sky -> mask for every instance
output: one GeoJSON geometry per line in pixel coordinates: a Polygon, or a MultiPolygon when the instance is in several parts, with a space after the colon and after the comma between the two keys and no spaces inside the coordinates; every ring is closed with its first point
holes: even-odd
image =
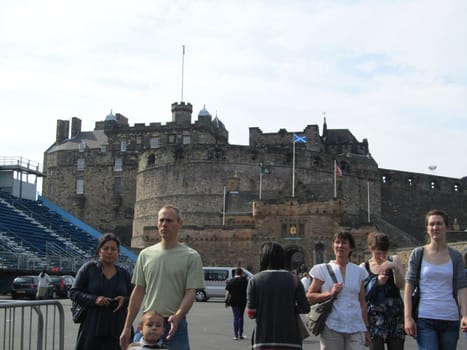
{"type": "Polygon", "coordinates": [[[302,132],[307,125],[318,125],[321,133],[325,112],[328,129],[349,129],[359,141],[368,140],[371,154],[381,168],[461,178],[467,175],[467,0],[286,0],[144,0],[54,1],[0,0],[0,158],[20,156],[42,164],[44,151],[54,143],[57,119],[81,118],[83,131],[90,131],[112,111],[126,116],[131,124],[171,121],[171,103],[183,100],[193,105],[193,122],[203,106],[226,125],[230,144],[248,145],[249,127],[258,127],[265,133],[276,132],[283,128],[290,132],[302,132]]]}

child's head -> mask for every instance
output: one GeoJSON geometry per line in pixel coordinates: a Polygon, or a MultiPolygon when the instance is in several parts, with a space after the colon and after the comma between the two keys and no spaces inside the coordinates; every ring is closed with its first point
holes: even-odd
{"type": "Polygon", "coordinates": [[[139,325],[139,330],[143,335],[145,341],[149,343],[156,343],[163,335],[165,331],[165,321],[162,315],[155,311],[150,310],[144,313],[140,320],[139,325]]]}

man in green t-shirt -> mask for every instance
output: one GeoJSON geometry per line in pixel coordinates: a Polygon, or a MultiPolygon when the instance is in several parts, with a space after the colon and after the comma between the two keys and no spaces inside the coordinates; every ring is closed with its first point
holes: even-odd
{"type": "Polygon", "coordinates": [[[204,279],[201,258],[198,252],[178,241],[178,235],[183,223],[179,209],[171,205],[166,205],[158,212],[158,230],[161,241],[142,250],[138,257],[132,279],[135,286],[130,298],[127,317],[120,339],[121,348],[126,349],[131,337],[131,327],[143,303],[143,312],[150,310],[158,311],[167,321],[166,331],[164,337],[164,342],[170,349],[189,350],[189,344],[186,317],[195,299],[196,289],[204,289],[204,279]]]}

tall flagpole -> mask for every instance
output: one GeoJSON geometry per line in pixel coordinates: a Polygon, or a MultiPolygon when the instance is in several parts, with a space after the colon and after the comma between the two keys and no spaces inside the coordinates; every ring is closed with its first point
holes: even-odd
{"type": "Polygon", "coordinates": [[[367,210],[368,214],[368,223],[372,222],[371,221],[371,217],[370,210],[371,210],[370,203],[370,182],[368,179],[367,184],[367,200],[368,206],[367,210]]]}
{"type": "Polygon", "coordinates": [[[262,169],[260,169],[260,173],[259,186],[259,200],[263,199],[262,198],[262,169]]]}
{"type": "Polygon", "coordinates": [[[184,63],[185,49],[185,45],[183,45],[182,48],[182,72],[181,89],[181,102],[183,101],[183,97],[184,79],[184,63]]]}
{"type": "Polygon", "coordinates": [[[295,178],[295,141],[294,136],[292,136],[293,148],[293,162],[292,179],[292,198],[294,198],[294,194],[295,178]]]}
{"type": "Polygon", "coordinates": [[[334,167],[333,171],[334,177],[334,198],[337,198],[337,185],[336,176],[337,178],[336,171],[337,169],[336,164],[336,160],[334,160],[334,167]]]}
{"type": "Polygon", "coordinates": [[[222,222],[223,227],[225,224],[225,220],[226,204],[226,186],[224,186],[223,191],[224,192],[223,205],[222,222]]]}

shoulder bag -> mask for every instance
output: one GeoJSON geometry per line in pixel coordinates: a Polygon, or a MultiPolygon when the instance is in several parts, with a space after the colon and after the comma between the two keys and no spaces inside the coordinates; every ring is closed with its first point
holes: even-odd
{"type": "MultiPolygon", "coordinates": [[[[71,308],[72,318],[74,323],[81,323],[85,320],[88,308],[88,306],[83,305],[79,304],[76,300],[72,300],[71,308]]],[[[97,264],[93,263],[88,267],[88,268],[85,275],[86,277],[86,288],[87,288],[90,278],[91,280],[90,274],[92,273],[91,270],[97,264]]]]}
{"type": "MultiPolygon", "coordinates": [[[[331,312],[333,303],[336,297],[334,296],[326,300],[312,305],[311,306],[310,311],[307,317],[307,321],[306,325],[310,332],[316,336],[320,334],[324,329],[326,320],[328,316],[331,312]]],[[[334,283],[337,283],[337,279],[330,265],[326,264],[329,273],[334,283]]]]}
{"type": "MultiPolygon", "coordinates": [[[[302,341],[308,337],[310,336],[310,334],[301,317],[298,311],[296,315],[298,330],[302,341]]],[[[302,285],[299,279],[298,280],[298,276],[295,275],[293,281],[294,279],[294,287],[297,288],[299,287],[302,288],[302,285]]]]}
{"type": "Polygon", "coordinates": [[[418,317],[418,310],[420,299],[420,288],[419,283],[421,270],[421,266],[423,258],[424,249],[422,246],[422,252],[421,252],[419,260],[417,262],[416,283],[414,286],[411,296],[412,302],[412,316],[415,321],[418,317]]]}
{"type": "Polygon", "coordinates": [[[79,304],[75,301],[72,301],[71,309],[73,322],[76,323],[82,323],[84,320],[86,316],[87,311],[87,307],[79,304]]]}

